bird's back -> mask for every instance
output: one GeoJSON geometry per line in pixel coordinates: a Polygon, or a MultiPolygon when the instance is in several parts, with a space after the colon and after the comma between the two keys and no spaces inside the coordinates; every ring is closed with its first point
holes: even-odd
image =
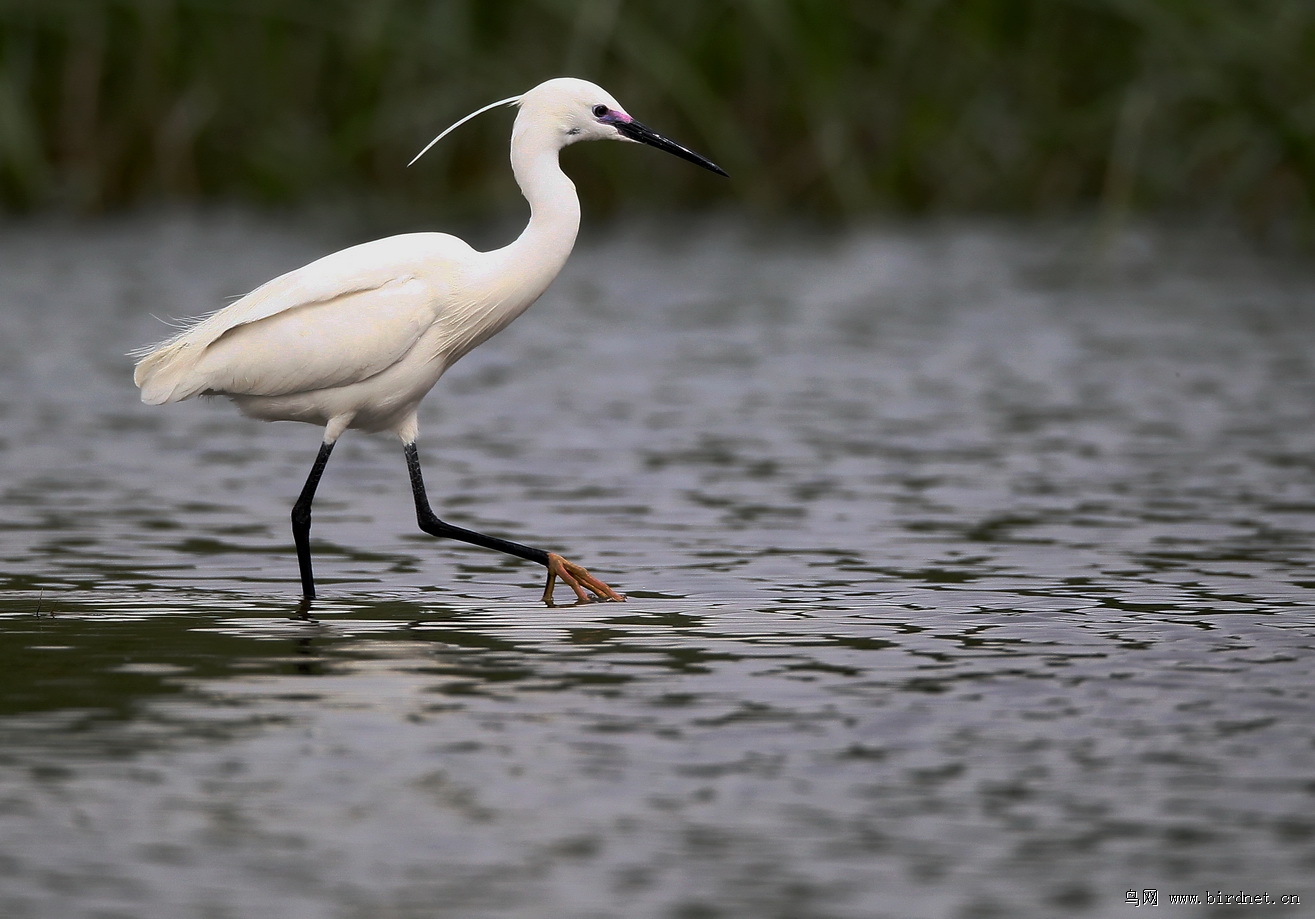
{"type": "Polygon", "coordinates": [[[204,393],[240,396],[262,396],[321,390],[364,380],[388,368],[404,357],[463,286],[469,266],[479,254],[462,241],[448,234],[416,233],[376,240],[336,252],[274,279],[159,345],[141,350],[133,378],[148,405],[174,402],[204,393]]]}

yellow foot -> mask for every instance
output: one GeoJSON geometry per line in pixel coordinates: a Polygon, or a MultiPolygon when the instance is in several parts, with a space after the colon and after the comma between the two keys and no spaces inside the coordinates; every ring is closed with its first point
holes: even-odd
{"type": "Polygon", "coordinates": [[[553,606],[553,591],[556,579],[560,577],[564,583],[571,587],[580,603],[586,603],[591,601],[589,594],[595,595],[599,600],[624,601],[625,597],[619,594],[604,582],[590,574],[583,566],[573,563],[554,553],[548,553],[548,575],[543,600],[548,606],[553,606]]]}

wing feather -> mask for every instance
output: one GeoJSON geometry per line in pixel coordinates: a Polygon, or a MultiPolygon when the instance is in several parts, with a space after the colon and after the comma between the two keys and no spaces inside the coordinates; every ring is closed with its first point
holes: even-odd
{"type": "Polygon", "coordinates": [[[141,355],[133,377],[146,404],[176,402],[201,393],[276,395],[337,386],[367,378],[396,363],[412,348],[459,283],[461,268],[472,251],[464,242],[445,234],[422,233],[393,237],[345,249],[276,278],[141,355]]]}

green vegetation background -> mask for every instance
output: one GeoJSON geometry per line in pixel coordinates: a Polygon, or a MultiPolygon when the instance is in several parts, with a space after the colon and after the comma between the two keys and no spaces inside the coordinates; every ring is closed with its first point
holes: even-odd
{"type": "Polygon", "coordinates": [[[491,113],[463,128],[410,170],[404,164],[435,132],[478,105],[522,91],[551,75],[578,75],[603,84],[642,120],[719,162],[734,176],[734,186],[713,185],[699,170],[657,166],[652,151],[568,152],[590,164],[572,171],[588,190],[591,210],[713,207],[768,215],[820,217],[937,212],[1049,214],[1079,211],[1221,214],[1257,229],[1308,225],[1315,172],[1315,2],[1294,0],[537,0],[0,0],[0,206],[12,212],[48,208],[84,213],[177,199],[297,204],[333,197],[471,215],[515,197],[505,160],[511,112],[491,113]]]}

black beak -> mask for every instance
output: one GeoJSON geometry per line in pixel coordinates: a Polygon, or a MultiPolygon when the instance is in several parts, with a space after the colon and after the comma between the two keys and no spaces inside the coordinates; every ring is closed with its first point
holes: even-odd
{"type": "Polygon", "coordinates": [[[614,125],[620,134],[631,140],[646,144],[675,155],[720,175],[729,177],[727,173],[708,159],[680,145],[657,133],[638,121],[632,120],[624,122],[618,121],[614,125]]]}

